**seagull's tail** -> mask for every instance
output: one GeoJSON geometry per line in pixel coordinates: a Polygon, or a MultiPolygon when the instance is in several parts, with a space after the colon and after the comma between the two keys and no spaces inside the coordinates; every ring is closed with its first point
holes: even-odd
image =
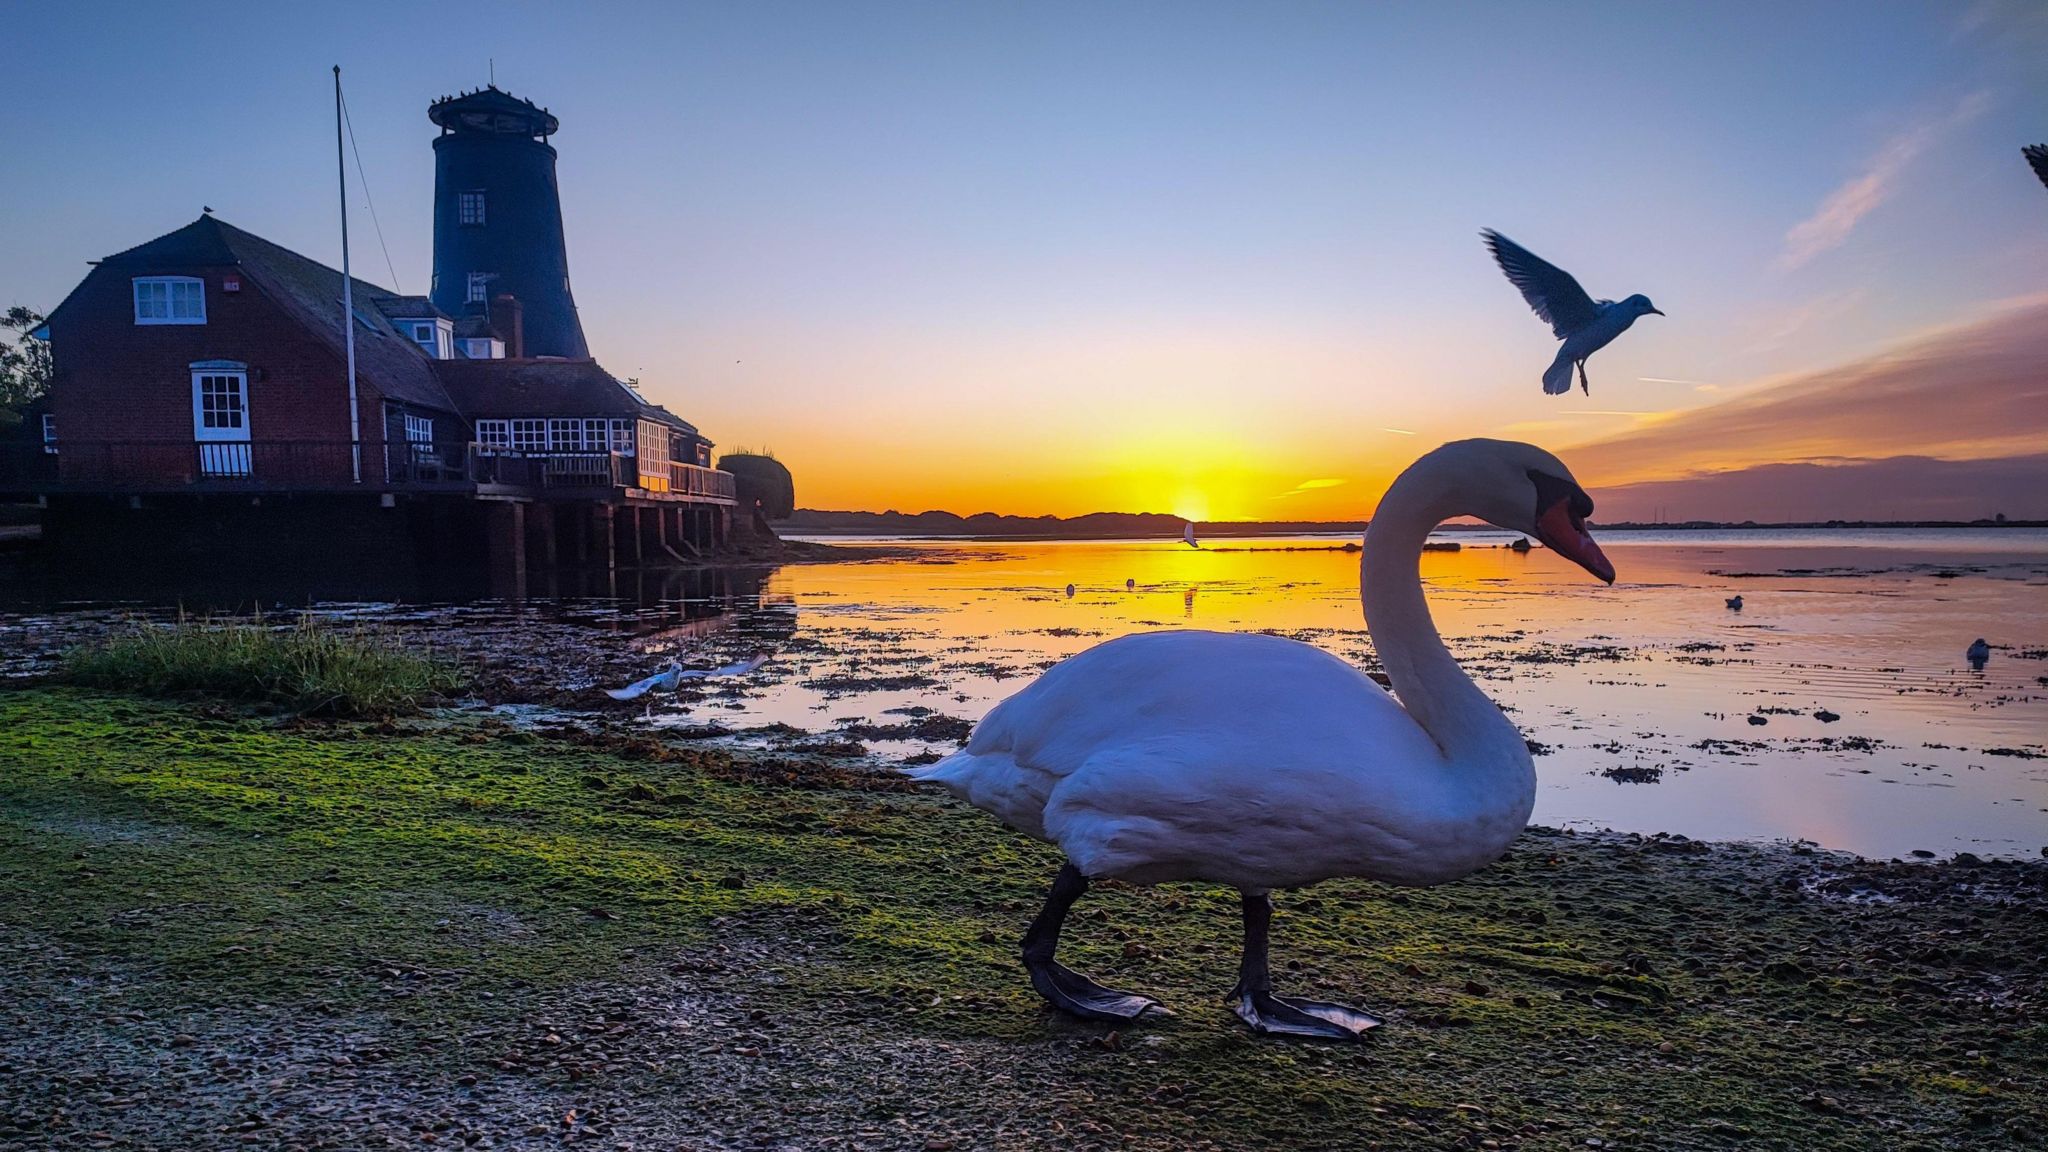
{"type": "Polygon", "coordinates": [[[1568,393],[1572,383],[1573,361],[1561,351],[1558,356],[1542,376],[1545,393],[1554,395],[1568,393]]]}

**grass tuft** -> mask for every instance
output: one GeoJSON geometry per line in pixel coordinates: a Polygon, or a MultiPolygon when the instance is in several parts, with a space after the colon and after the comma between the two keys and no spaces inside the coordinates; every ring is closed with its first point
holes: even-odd
{"type": "Polygon", "coordinates": [[[444,662],[411,652],[379,633],[363,628],[338,629],[303,616],[293,625],[276,626],[259,619],[226,621],[181,619],[171,624],[144,624],[136,631],[81,646],[66,654],[58,678],[77,685],[155,696],[195,693],[279,707],[301,715],[372,718],[415,712],[425,703],[462,686],[462,674],[444,662]]]}

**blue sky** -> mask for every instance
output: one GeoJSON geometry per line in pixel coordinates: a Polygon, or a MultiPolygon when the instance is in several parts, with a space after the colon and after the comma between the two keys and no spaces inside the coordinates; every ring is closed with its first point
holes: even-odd
{"type": "MultiPolygon", "coordinates": [[[[2016,3],[1662,4],[740,4],[419,6],[45,5],[13,7],[0,57],[0,91],[16,111],[0,149],[0,302],[52,307],[96,258],[186,223],[208,203],[227,221],[338,263],[329,65],[342,64],[365,171],[400,288],[422,292],[430,270],[431,98],[486,79],[555,110],[572,271],[592,350],[725,443],[774,446],[821,504],[1041,511],[1176,505],[1249,515],[1302,479],[1331,478],[1310,510],[1344,515],[1424,440],[1517,430],[1552,446],[1600,437],[1776,376],[1824,367],[2048,287],[2048,200],[2019,163],[2018,146],[2048,138],[2048,7],[2016,3]],[[1646,292],[1664,309],[1589,363],[1594,394],[1560,402],[1537,391],[1554,343],[1488,261],[1475,233],[1490,225],[1576,273],[1596,297],[1646,292]]],[[[357,191],[355,267],[366,279],[392,281],[357,191]]]]}

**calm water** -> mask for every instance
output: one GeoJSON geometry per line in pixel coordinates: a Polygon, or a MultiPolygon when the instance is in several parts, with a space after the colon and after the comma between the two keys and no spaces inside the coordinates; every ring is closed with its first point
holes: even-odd
{"type": "MultiPolygon", "coordinates": [[[[1540,757],[1536,819],[1547,824],[1679,832],[1702,838],[1797,838],[1876,856],[1920,850],[2035,855],[2048,841],[2048,760],[1988,752],[2042,753],[2048,729],[2048,531],[1908,531],[1608,533],[1603,538],[1620,578],[1610,589],[1547,553],[1515,554],[1500,533],[1453,533],[1462,551],[1425,553],[1421,568],[1440,630],[1468,668],[1548,753],[1540,757]],[[1980,635],[1998,647],[1982,672],[1969,668],[1963,650],[1980,635]],[[1746,602],[1739,614],[1723,606],[1737,592],[1746,602]]],[[[695,703],[687,714],[731,724],[783,722],[814,730],[911,706],[976,719],[1040,667],[1118,634],[1160,628],[1268,630],[1317,644],[1366,666],[1373,662],[1358,606],[1356,552],[1329,551],[1341,538],[1212,540],[1200,551],[1164,542],[931,543],[928,561],[783,568],[768,582],[767,596],[794,605],[800,630],[878,679],[923,671],[939,682],[929,688],[832,692],[841,659],[796,657],[795,675],[742,698],[695,703]]]]}
{"type": "MultiPolygon", "coordinates": [[[[1543,551],[1515,554],[1502,533],[1451,533],[1461,551],[1425,553],[1421,570],[1439,627],[1459,659],[1540,746],[1538,822],[1729,839],[1804,839],[1868,855],[1899,856],[1917,850],[2035,856],[2048,839],[2048,530],[1608,533],[1602,537],[1620,577],[1610,589],[1543,551]],[[1984,670],[1969,668],[1963,650],[1980,635],[1996,647],[1984,670]],[[1737,592],[1746,600],[1739,614],[1723,606],[1737,592]]],[[[1356,554],[1345,537],[1213,539],[1196,551],[1175,542],[907,542],[909,557],[860,563],[794,565],[759,575],[654,579],[627,601],[481,602],[460,606],[324,605],[323,612],[476,633],[487,650],[532,634],[587,647],[610,662],[542,671],[569,688],[623,680],[674,652],[696,665],[767,647],[777,659],[758,674],[658,703],[638,722],[669,729],[730,728],[729,743],[861,754],[880,764],[954,748],[939,720],[975,720],[1049,664],[1118,634],[1166,627],[1269,631],[1314,643],[1368,668],[1376,666],[1358,607],[1356,554]]],[[[0,612],[0,672],[11,643],[61,630],[79,609],[43,604],[33,614],[0,612]]]]}

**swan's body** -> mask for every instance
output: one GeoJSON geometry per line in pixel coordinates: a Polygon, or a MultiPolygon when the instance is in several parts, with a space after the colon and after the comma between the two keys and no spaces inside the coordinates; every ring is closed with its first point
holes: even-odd
{"type": "Polygon", "coordinates": [[[1312,645],[1264,635],[1184,631],[1136,634],[1109,641],[1061,662],[978,724],[966,749],[919,772],[1028,835],[1058,843],[1083,874],[1142,883],[1196,879],[1251,888],[1292,888],[1339,876],[1366,876],[1402,884],[1435,884],[1464,875],[1496,859],[1524,826],[1534,800],[1534,767],[1520,732],[1490,703],[1470,718],[1486,728],[1470,762],[1453,765],[1406,709],[1362,671],[1312,645]]]}
{"type": "Polygon", "coordinates": [[[1345,875],[1422,886],[1460,878],[1498,858],[1527,822],[1536,789],[1533,763],[1521,733],[1458,667],[1433,628],[1419,582],[1418,561],[1425,537],[1443,518],[1470,514],[1530,533],[1609,580],[1613,572],[1581,526],[1591,504],[1556,458],[1526,445],[1469,440],[1438,449],[1405,471],[1382,501],[1366,536],[1360,586],[1369,631],[1399,700],[1351,665],[1313,646],[1275,637],[1190,631],[1137,634],[1106,642],[1058,664],[982,720],[964,750],[912,774],[935,782],[1022,832],[1058,844],[1070,860],[1026,942],[1026,962],[1040,991],[1062,1008],[1084,1015],[1130,1019],[1153,1002],[1101,988],[1051,960],[1061,921],[1092,876],[1147,883],[1196,879],[1231,884],[1246,894],[1247,947],[1238,1012],[1258,1030],[1345,1038],[1377,1022],[1354,1009],[1271,997],[1265,983],[1265,893],[1345,875]]]}

